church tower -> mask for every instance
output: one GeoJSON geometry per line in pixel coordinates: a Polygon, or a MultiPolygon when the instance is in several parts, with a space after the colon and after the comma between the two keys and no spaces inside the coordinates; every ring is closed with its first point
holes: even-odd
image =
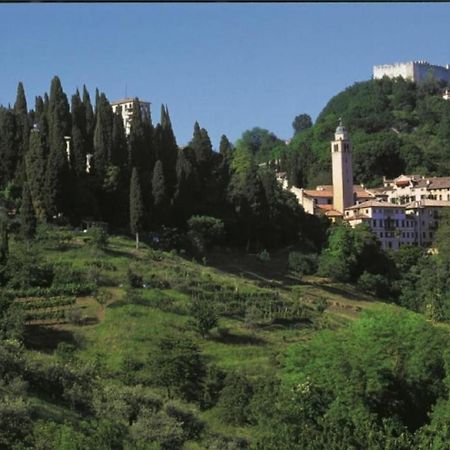
{"type": "Polygon", "coordinates": [[[352,159],[351,154],[351,143],[348,137],[348,133],[342,122],[341,118],[335,133],[335,140],[331,142],[332,164],[333,196],[333,208],[343,214],[345,209],[354,204],[353,189],[352,159]]]}

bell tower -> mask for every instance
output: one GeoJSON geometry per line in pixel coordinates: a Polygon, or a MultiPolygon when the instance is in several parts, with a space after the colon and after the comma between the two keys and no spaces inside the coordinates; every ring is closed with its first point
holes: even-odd
{"type": "Polygon", "coordinates": [[[333,208],[343,214],[345,209],[354,204],[353,189],[352,159],[351,152],[352,148],[351,143],[348,137],[348,133],[340,117],[338,126],[335,133],[335,139],[331,143],[332,165],[333,195],[333,208]]]}

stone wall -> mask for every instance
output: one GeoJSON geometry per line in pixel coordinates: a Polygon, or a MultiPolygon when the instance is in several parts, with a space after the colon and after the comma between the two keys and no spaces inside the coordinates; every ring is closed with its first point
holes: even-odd
{"type": "Polygon", "coordinates": [[[417,61],[413,62],[399,63],[385,65],[373,66],[373,79],[381,79],[384,75],[390,78],[401,77],[417,82],[423,80],[430,74],[438,80],[442,80],[450,83],[450,70],[449,66],[439,66],[430,64],[425,61],[417,61]]]}

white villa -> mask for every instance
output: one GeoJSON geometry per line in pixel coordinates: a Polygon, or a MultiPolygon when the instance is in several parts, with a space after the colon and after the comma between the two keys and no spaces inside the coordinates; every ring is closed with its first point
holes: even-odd
{"type": "MultiPolygon", "coordinates": [[[[131,128],[131,121],[133,113],[134,98],[128,98],[116,101],[111,103],[112,109],[114,114],[120,106],[126,135],[128,136],[130,132],[131,128]]],[[[140,101],[142,100],[137,99],[140,107],[141,114],[146,114],[150,115],[150,102],[140,101]]]]}

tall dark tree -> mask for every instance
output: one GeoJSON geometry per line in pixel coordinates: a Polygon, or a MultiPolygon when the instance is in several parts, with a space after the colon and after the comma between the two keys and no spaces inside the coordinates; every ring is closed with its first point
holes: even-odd
{"type": "Polygon", "coordinates": [[[212,154],[212,146],[207,132],[204,128],[200,128],[198,122],[195,122],[194,127],[193,137],[189,145],[194,151],[195,156],[201,178],[203,179],[207,176],[210,165],[212,154]]]}
{"type": "Polygon", "coordinates": [[[300,114],[295,117],[292,126],[294,130],[294,135],[295,135],[307,129],[312,127],[313,123],[311,117],[307,114],[300,114]]]}
{"type": "Polygon", "coordinates": [[[83,93],[82,100],[84,108],[85,113],[86,135],[86,145],[85,154],[93,154],[93,140],[95,125],[95,119],[94,112],[89,93],[86,87],[87,86],[83,86],[83,93]]]}
{"type": "Polygon", "coordinates": [[[121,112],[121,108],[119,107],[113,116],[112,142],[112,146],[111,163],[116,166],[123,170],[127,167],[128,163],[128,153],[126,135],[122,117],[121,112]]]}
{"type": "Polygon", "coordinates": [[[219,146],[219,152],[222,156],[224,159],[228,160],[231,158],[232,150],[233,152],[233,147],[226,135],[222,135],[221,138],[219,146]]]}
{"type": "Polygon", "coordinates": [[[136,249],[140,248],[139,247],[139,233],[143,230],[145,218],[145,211],[143,198],[139,175],[138,171],[136,167],[133,167],[132,174],[130,184],[130,229],[133,234],[135,234],[136,244],[136,249]]]}
{"type": "Polygon", "coordinates": [[[72,115],[72,124],[70,162],[73,173],[78,177],[85,173],[86,169],[86,146],[88,138],[86,128],[86,114],[85,107],[81,100],[79,92],[77,90],[75,95],[72,96],[72,103],[71,107],[72,115]]]}
{"type": "Polygon", "coordinates": [[[94,174],[99,184],[102,185],[109,165],[111,163],[112,141],[112,127],[113,117],[112,108],[103,92],[99,97],[96,107],[96,124],[94,134],[94,147],[92,165],[94,174]]]}
{"type": "Polygon", "coordinates": [[[67,194],[69,187],[69,168],[67,150],[65,137],[70,126],[70,118],[68,102],[58,77],[54,77],[51,84],[51,90],[49,102],[49,143],[50,151],[47,163],[46,178],[46,198],[47,214],[53,217],[65,211],[67,194]]]}
{"type": "Polygon", "coordinates": [[[188,218],[195,212],[196,203],[199,193],[199,186],[198,173],[195,164],[195,157],[191,148],[187,147],[179,152],[176,165],[177,184],[173,200],[174,210],[174,216],[176,219],[177,225],[183,225],[188,218]]]}
{"type": "Polygon", "coordinates": [[[0,264],[4,265],[7,261],[9,252],[9,226],[7,217],[3,214],[0,218],[0,264]]]}
{"type": "Polygon", "coordinates": [[[16,178],[19,184],[23,181],[24,175],[24,158],[28,148],[29,133],[30,129],[30,124],[24,88],[22,82],[19,82],[17,90],[17,94],[16,101],[14,105],[14,111],[16,123],[16,137],[17,147],[16,178]]]}
{"type": "Polygon", "coordinates": [[[34,238],[36,230],[36,217],[32,202],[30,191],[28,187],[28,183],[24,182],[23,185],[22,196],[22,200],[20,212],[21,226],[21,235],[25,240],[29,240],[34,238]]]}
{"type": "Polygon", "coordinates": [[[46,158],[42,135],[38,128],[34,128],[30,134],[29,150],[25,157],[25,169],[34,209],[37,217],[40,221],[44,221],[46,218],[46,205],[45,207],[46,198],[45,189],[46,185],[45,181],[46,167],[46,158]]]}
{"type": "Polygon", "coordinates": [[[157,125],[155,133],[156,158],[162,162],[166,183],[167,195],[172,198],[176,184],[176,164],[178,153],[178,148],[172,126],[167,106],[161,105],[161,115],[160,124],[157,125]]]}
{"type": "Polygon", "coordinates": [[[16,144],[16,125],[15,116],[11,110],[1,107],[0,108],[0,185],[3,187],[14,178],[17,159],[16,144]]]}
{"type": "Polygon", "coordinates": [[[152,179],[152,184],[153,206],[154,223],[159,224],[164,223],[166,217],[168,206],[168,199],[166,181],[164,175],[163,167],[162,163],[159,159],[154,167],[152,179]]]}

